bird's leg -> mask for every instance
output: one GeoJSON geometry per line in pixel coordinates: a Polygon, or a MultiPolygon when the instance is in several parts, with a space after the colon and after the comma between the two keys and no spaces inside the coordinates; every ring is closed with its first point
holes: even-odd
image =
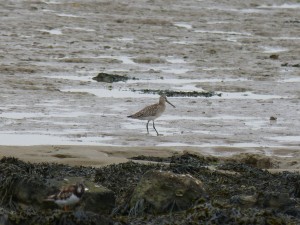
{"type": "Polygon", "coordinates": [[[148,125],[150,121],[149,119],[146,126],[147,130],[148,135],[149,134],[148,125]]]}
{"type": "Polygon", "coordinates": [[[155,130],[157,134],[158,137],[159,135],[159,134],[156,129],[155,127],[154,120],[153,121],[153,127],[155,130]]]}

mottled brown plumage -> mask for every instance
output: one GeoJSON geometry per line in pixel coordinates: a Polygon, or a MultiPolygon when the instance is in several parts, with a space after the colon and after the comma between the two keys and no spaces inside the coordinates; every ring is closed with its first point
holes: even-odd
{"type": "Polygon", "coordinates": [[[44,200],[47,201],[52,201],[56,203],[58,205],[64,208],[65,212],[68,208],[68,206],[73,205],[79,202],[81,198],[85,191],[85,188],[83,184],[79,183],[78,184],[70,185],[66,187],[63,187],[58,193],[47,197],[48,198],[44,200]]]}
{"type": "Polygon", "coordinates": [[[165,103],[167,102],[168,103],[175,108],[175,106],[168,101],[165,95],[161,95],[159,99],[159,103],[154,104],[146,107],[136,113],[127,117],[141,120],[148,120],[146,127],[147,129],[148,134],[149,134],[148,125],[151,120],[153,121],[153,126],[158,136],[159,134],[156,129],[154,124],[154,120],[160,116],[161,116],[164,111],[165,111],[166,105],[165,103]]]}

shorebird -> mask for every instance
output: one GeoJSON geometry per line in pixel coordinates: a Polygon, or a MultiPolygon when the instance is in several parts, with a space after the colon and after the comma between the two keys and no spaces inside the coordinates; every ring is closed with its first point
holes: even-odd
{"type": "Polygon", "coordinates": [[[56,203],[59,206],[64,208],[64,211],[67,211],[69,206],[77,204],[80,200],[85,191],[85,188],[83,184],[82,183],[79,183],[75,184],[62,188],[61,191],[53,195],[46,197],[48,198],[44,200],[47,201],[52,201],[56,203]]]}
{"type": "Polygon", "coordinates": [[[162,115],[162,114],[165,110],[166,106],[166,102],[175,108],[175,106],[167,100],[166,96],[165,95],[161,95],[159,99],[159,103],[147,106],[141,110],[136,113],[127,117],[141,120],[146,120],[148,121],[146,126],[148,135],[149,133],[148,125],[151,120],[153,121],[153,127],[157,134],[158,137],[159,135],[159,134],[155,127],[154,120],[160,116],[162,115]]]}

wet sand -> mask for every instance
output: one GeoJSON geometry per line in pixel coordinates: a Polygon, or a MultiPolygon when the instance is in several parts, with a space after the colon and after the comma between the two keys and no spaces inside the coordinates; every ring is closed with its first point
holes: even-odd
{"type": "MultiPolygon", "coordinates": [[[[206,150],[192,147],[122,147],[92,146],[25,146],[0,146],[0,157],[15,157],[27,162],[36,163],[42,163],[44,162],[65,164],[73,166],[85,166],[100,167],[112,164],[122,163],[131,160],[130,158],[138,156],[169,157],[173,156],[175,154],[189,153],[207,156],[208,157],[217,157],[219,160],[241,162],[250,155],[255,155],[261,159],[268,159],[272,164],[268,171],[278,172],[285,171],[300,171],[300,156],[299,151],[296,147],[294,150],[286,149],[273,149],[271,154],[266,154],[267,149],[255,149],[233,148],[218,148],[206,150]],[[284,156],[288,153],[291,157],[280,157],[274,156],[274,154],[284,156]],[[221,156],[225,153],[228,157],[221,156]]],[[[145,161],[133,160],[135,161],[145,163],[145,161]]]]}

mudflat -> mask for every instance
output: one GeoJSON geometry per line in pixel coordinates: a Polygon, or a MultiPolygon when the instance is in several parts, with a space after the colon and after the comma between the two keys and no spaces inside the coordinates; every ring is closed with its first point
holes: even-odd
{"type": "Polygon", "coordinates": [[[0,81],[0,146],[36,146],[32,147],[1,147],[1,155],[14,155],[27,160],[38,161],[44,160],[87,165],[97,165],[125,160],[131,153],[168,154],[179,149],[193,149],[199,153],[214,154],[223,156],[244,152],[286,157],[297,157],[300,144],[299,97],[299,69],[300,29],[298,17],[299,3],[282,4],[282,1],[263,2],[259,1],[241,2],[235,0],[214,2],[188,0],[184,1],[131,1],[71,1],[38,0],[34,1],[7,1],[0,3],[1,22],[0,81]],[[150,135],[146,134],[146,122],[133,120],[126,117],[147,105],[158,102],[158,95],[151,92],[156,90],[191,92],[213,92],[217,94],[210,97],[188,97],[182,96],[168,97],[177,109],[167,107],[166,112],[156,121],[156,128],[162,136],[157,137],[155,131],[150,129],[150,135]],[[129,77],[125,81],[111,82],[98,82],[92,79],[100,73],[129,77]]]}

